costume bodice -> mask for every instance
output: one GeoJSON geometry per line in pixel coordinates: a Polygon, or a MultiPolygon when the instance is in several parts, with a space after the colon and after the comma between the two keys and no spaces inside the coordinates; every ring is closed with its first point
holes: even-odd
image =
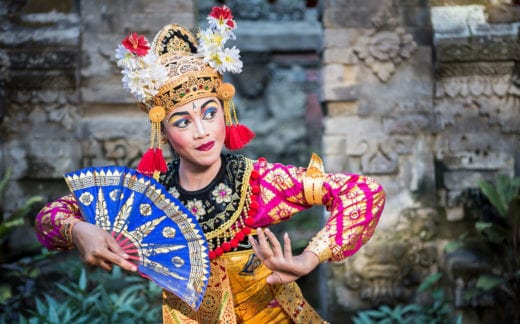
{"type": "MultiPolygon", "coordinates": [[[[234,224],[239,220],[238,216],[244,212],[244,203],[247,199],[248,189],[248,182],[252,164],[250,160],[241,155],[223,154],[221,157],[222,161],[220,170],[213,180],[205,187],[199,190],[193,191],[189,191],[182,188],[179,183],[179,177],[178,173],[180,160],[176,159],[171,162],[169,166],[168,171],[162,179],[162,183],[173,196],[181,201],[187,208],[191,212],[195,215],[200,225],[208,240],[209,248],[213,249],[219,246],[229,238],[231,231],[236,231],[236,227],[240,228],[239,224],[234,224]]],[[[240,250],[251,247],[246,239],[238,244],[237,250],[240,250]]]]}

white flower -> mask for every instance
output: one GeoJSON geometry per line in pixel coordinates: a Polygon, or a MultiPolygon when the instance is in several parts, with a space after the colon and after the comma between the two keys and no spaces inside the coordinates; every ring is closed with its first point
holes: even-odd
{"type": "Polygon", "coordinates": [[[221,65],[219,68],[224,71],[229,71],[233,73],[238,73],[242,72],[243,63],[240,59],[240,51],[234,46],[231,48],[226,48],[220,53],[220,57],[221,65]]]}
{"type": "Polygon", "coordinates": [[[157,94],[159,89],[168,79],[167,69],[161,63],[159,58],[151,51],[143,56],[138,56],[130,52],[120,44],[116,50],[115,56],[117,60],[117,65],[122,68],[122,81],[124,88],[128,90],[135,98],[139,102],[145,102],[150,100],[157,94]]]}
{"type": "Polygon", "coordinates": [[[232,30],[236,28],[236,24],[232,18],[231,10],[224,5],[222,8],[214,7],[207,19],[210,27],[205,30],[201,30],[196,34],[199,42],[199,47],[198,51],[203,57],[204,61],[221,74],[225,72],[241,73],[243,65],[240,59],[239,50],[234,46],[231,48],[225,48],[225,43],[230,39],[237,39],[232,30]]]}
{"type": "Polygon", "coordinates": [[[120,44],[116,50],[115,55],[116,60],[118,67],[119,67],[123,69],[134,70],[138,67],[138,61],[135,56],[124,47],[124,46],[120,44]]]}
{"type": "Polygon", "coordinates": [[[224,46],[225,42],[229,39],[225,35],[221,33],[217,33],[210,29],[205,29],[207,30],[200,31],[197,35],[199,39],[199,48],[201,52],[211,52],[215,50],[220,49],[224,46]]]}

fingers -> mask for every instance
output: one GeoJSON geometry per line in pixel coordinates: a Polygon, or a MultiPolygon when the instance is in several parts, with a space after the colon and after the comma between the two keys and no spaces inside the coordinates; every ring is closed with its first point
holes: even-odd
{"type": "Polygon", "coordinates": [[[112,236],[101,228],[88,223],[78,223],[73,229],[73,240],[80,253],[82,259],[86,264],[100,267],[105,270],[109,271],[112,269],[112,265],[115,264],[128,271],[135,271],[137,270],[136,266],[127,260],[126,260],[129,256],[124,252],[112,236]]]}
{"type": "Polygon", "coordinates": [[[106,261],[102,263],[104,263],[108,262],[111,264],[115,264],[119,266],[123,269],[129,271],[135,272],[138,269],[135,265],[128,261],[123,258],[117,254],[107,250],[107,253],[106,253],[101,257],[106,261]]]}
{"type": "Polygon", "coordinates": [[[267,228],[266,230],[265,228],[265,233],[269,242],[270,242],[272,248],[271,250],[275,257],[276,256],[282,256],[282,249],[280,244],[274,233],[267,228]]]}
{"type": "MultiPolygon", "coordinates": [[[[268,257],[272,255],[273,254],[270,246],[264,231],[260,228],[257,229],[259,247],[263,257],[268,257]]],[[[267,228],[265,232],[268,232],[267,228]]]]}
{"type": "Polygon", "coordinates": [[[290,238],[287,232],[284,235],[284,255],[286,259],[292,259],[292,250],[290,238]]]}
{"type": "Polygon", "coordinates": [[[279,272],[274,272],[269,276],[267,277],[266,282],[271,285],[278,284],[282,284],[284,283],[281,277],[278,273],[279,272]]]}
{"type": "Polygon", "coordinates": [[[107,233],[106,232],[105,238],[106,236],[106,240],[108,247],[108,249],[116,254],[120,255],[122,258],[126,259],[129,257],[128,256],[119,245],[112,236],[107,233]]]}

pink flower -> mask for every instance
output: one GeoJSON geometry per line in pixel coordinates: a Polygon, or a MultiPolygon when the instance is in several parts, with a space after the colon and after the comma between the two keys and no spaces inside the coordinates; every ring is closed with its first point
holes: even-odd
{"type": "Polygon", "coordinates": [[[129,35],[122,41],[122,45],[129,51],[134,54],[138,56],[145,56],[150,48],[148,42],[145,37],[146,36],[141,35],[140,37],[137,33],[133,33],[129,35]]]}

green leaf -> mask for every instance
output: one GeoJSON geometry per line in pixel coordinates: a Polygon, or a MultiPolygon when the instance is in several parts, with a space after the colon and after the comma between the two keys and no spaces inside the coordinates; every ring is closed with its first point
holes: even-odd
{"type": "Polygon", "coordinates": [[[464,244],[463,242],[455,241],[449,241],[444,247],[444,251],[448,254],[457,250],[463,246],[464,246],[464,244]]]}
{"type": "Polygon", "coordinates": [[[464,292],[463,296],[465,300],[469,300],[477,296],[481,293],[477,288],[474,287],[469,289],[464,292]]]}
{"type": "Polygon", "coordinates": [[[483,290],[488,291],[505,282],[505,279],[501,277],[492,275],[480,275],[478,279],[476,285],[476,287],[483,290]]]}
{"type": "Polygon", "coordinates": [[[420,285],[417,290],[418,293],[424,292],[426,290],[430,288],[434,285],[441,279],[442,275],[442,273],[433,273],[424,279],[420,285]]]}
{"type": "Polygon", "coordinates": [[[11,176],[12,170],[12,168],[10,167],[8,167],[5,172],[1,181],[0,182],[0,194],[2,194],[11,176]]]}
{"type": "Polygon", "coordinates": [[[381,318],[381,319],[386,317],[386,314],[383,313],[377,310],[368,310],[363,312],[364,314],[374,319],[378,319],[381,318]]]}
{"type": "Polygon", "coordinates": [[[508,236],[508,232],[502,227],[494,223],[486,222],[476,222],[475,227],[477,231],[488,239],[493,243],[499,244],[506,240],[508,236]]]}
{"type": "Polygon", "coordinates": [[[38,298],[36,298],[36,309],[38,314],[44,314],[46,311],[45,306],[42,301],[38,298]]]}
{"type": "Polygon", "coordinates": [[[484,194],[489,200],[490,202],[497,210],[502,217],[505,217],[507,209],[506,205],[503,201],[498,192],[492,185],[485,181],[478,181],[478,184],[481,190],[484,194]]]}
{"type": "Polygon", "coordinates": [[[31,209],[33,204],[43,201],[43,197],[39,196],[35,196],[28,198],[25,202],[22,207],[19,208],[13,213],[12,218],[16,219],[25,216],[31,209]]]}
{"type": "Polygon", "coordinates": [[[81,291],[85,291],[87,286],[87,278],[85,269],[83,268],[81,271],[81,272],[78,284],[79,288],[81,291]]]}

